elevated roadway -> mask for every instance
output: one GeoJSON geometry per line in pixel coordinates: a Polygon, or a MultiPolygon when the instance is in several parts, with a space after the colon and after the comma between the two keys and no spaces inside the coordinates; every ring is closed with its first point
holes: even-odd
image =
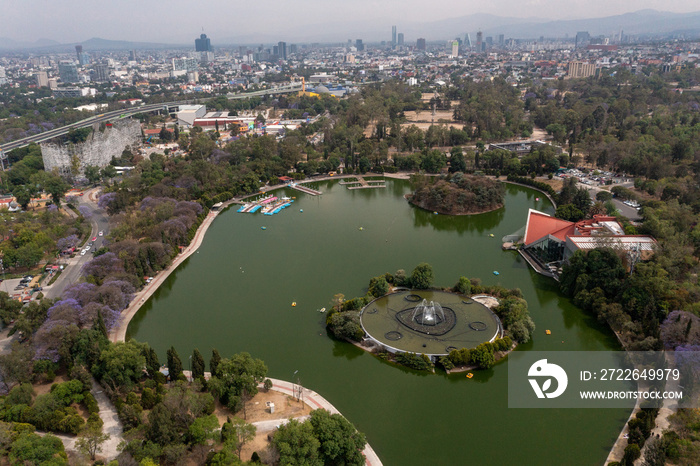
{"type": "MultiPolygon", "coordinates": [[[[98,123],[113,121],[123,118],[129,117],[136,114],[163,110],[167,111],[171,107],[199,103],[204,103],[214,97],[208,97],[206,98],[150,104],[143,105],[138,107],[110,111],[61,127],[23,138],[4,144],[0,145],[0,158],[6,158],[8,152],[14,149],[25,147],[32,143],[40,143],[67,134],[70,130],[88,127],[98,123]]],[[[228,100],[237,100],[260,96],[283,94],[297,92],[301,90],[301,83],[295,83],[275,88],[237,94],[226,94],[228,100]]]]}

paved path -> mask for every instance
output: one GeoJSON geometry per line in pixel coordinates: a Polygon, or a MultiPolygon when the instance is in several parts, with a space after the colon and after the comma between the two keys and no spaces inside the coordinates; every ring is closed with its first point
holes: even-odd
{"type": "MultiPolygon", "coordinates": [[[[341,414],[335,407],[319,394],[311,390],[303,388],[303,401],[314,409],[324,409],[333,414],[341,414]]],[[[296,385],[290,382],[270,378],[273,384],[272,389],[279,392],[292,396],[294,396],[294,388],[296,385]]],[[[363,451],[368,466],[381,466],[382,462],[372,448],[368,442],[363,451]]]]}
{"type": "Polygon", "coordinates": [[[123,429],[116,409],[104,392],[102,387],[93,379],[91,392],[97,401],[99,408],[99,415],[103,422],[103,432],[109,434],[110,438],[102,445],[102,450],[99,456],[103,457],[109,461],[115,459],[119,453],[118,446],[123,439],[122,435],[123,429]]]}

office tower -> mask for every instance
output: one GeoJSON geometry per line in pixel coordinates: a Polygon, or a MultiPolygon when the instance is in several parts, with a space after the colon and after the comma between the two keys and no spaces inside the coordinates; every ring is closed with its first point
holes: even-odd
{"type": "Polygon", "coordinates": [[[493,43],[493,37],[489,36],[485,38],[485,42],[488,48],[492,47],[493,43]]]}
{"type": "Polygon", "coordinates": [[[425,38],[419,38],[418,37],[416,46],[417,50],[424,51],[426,50],[426,42],[425,38]]]}
{"type": "Polygon", "coordinates": [[[501,48],[502,47],[505,45],[504,37],[504,34],[499,34],[498,39],[498,44],[501,48]]]}
{"type": "Polygon", "coordinates": [[[355,44],[357,51],[364,51],[364,47],[363,40],[361,39],[356,39],[355,44]]]}
{"type": "Polygon", "coordinates": [[[275,45],[272,50],[272,54],[276,56],[279,56],[279,46],[275,45]]]}
{"type": "Polygon", "coordinates": [[[198,66],[197,59],[186,57],[181,58],[173,58],[172,63],[173,71],[185,71],[189,72],[198,70],[198,66]]]}
{"type": "Polygon", "coordinates": [[[137,61],[136,58],[136,52],[133,50],[132,49],[129,53],[129,61],[133,61],[133,62],[137,61]]]}
{"type": "Polygon", "coordinates": [[[37,87],[47,87],[49,86],[48,77],[47,73],[44,71],[40,71],[35,74],[35,78],[37,87]]]}
{"type": "Polygon", "coordinates": [[[69,61],[61,61],[59,64],[59,73],[61,80],[65,83],[75,83],[79,81],[77,66],[73,62],[69,61]]]}
{"type": "Polygon", "coordinates": [[[83,52],[83,46],[81,45],[75,45],[75,48],[78,61],[80,61],[81,57],[81,55],[83,52]]]}
{"type": "Polygon", "coordinates": [[[586,31],[579,31],[576,35],[575,43],[575,47],[578,48],[586,46],[590,41],[590,34],[586,31]]]}
{"type": "Polygon", "coordinates": [[[465,34],[465,38],[464,42],[467,48],[472,48],[472,44],[471,39],[469,33],[465,34]]]}
{"type": "Polygon", "coordinates": [[[592,63],[588,63],[579,61],[575,61],[568,64],[568,75],[573,78],[579,78],[593,76],[596,74],[596,65],[592,63]]]}
{"type": "Polygon", "coordinates": [[[291,44],[289,48],[289,54],[296,54],[298,49],[297,44],[291,44]]]}
{"type": "Polygon", "coordinates": [[[482,50],[482,43],[483,33],[480,31],[477,32],[476,46],[477,52],[481,52],[482,50]]]}
{"type": "Polygon", "coordinates": [[[99,63],[94,66],[94,71],[93,80],[99,82],[103,82],[108,81],[109,74],[108,65],[105,63],[99,63]]]}
{"type": "Polygon", "coordinates": [[[278,55],[280,59],[285,60],[287,59],[287,51],[286,42],[280,41],[278,44],[278,55]]]}
{"type": "Polygon", "coordinates": [[[396,26],[392,26],[392,39],[391,44],[392,48],[396,46],[397,42],[397,30],[396,26]]]}
{"type": "Polygon", "coordinates": [[[451,56],[455,58],[459,55],[459,43],[457,40],[453,40],[451,44],[451,56]]]}
{"type": "Polygon", "coordinates": [[[210,40],[205,34],[201,34],[199,39],[195,39],[195,51],[200,52],[208,52],[213,51],[210,40]]]}
{"type": "Polygon", "coordinates": [[[398,33],[398,44],[399,46],[403,46],[404,44],[404,34],[402,33],[398,33]]]}

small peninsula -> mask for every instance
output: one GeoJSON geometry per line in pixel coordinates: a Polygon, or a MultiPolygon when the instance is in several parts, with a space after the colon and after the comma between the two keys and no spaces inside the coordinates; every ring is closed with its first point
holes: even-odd
{"type": "Polygon", "coordinates": [[[421,175],[415,175],[411,179],[414,192],[408,196],[409,202],[421,208],[441,214],[454,215],[464,215],[477,214],[495,210],[504,206],[504,187],[500,182],[481,176],[468,175],[458,172],[451,175],[436,177],[421,175]]]}

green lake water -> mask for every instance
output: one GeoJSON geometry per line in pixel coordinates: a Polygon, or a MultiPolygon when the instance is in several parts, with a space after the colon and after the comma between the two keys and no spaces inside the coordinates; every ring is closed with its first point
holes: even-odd
{"type": "Polygon", "coordinates": [[[533,341],[517,350],[597,351],[620,348],[613,334],[559,293],[556,281],[535,274],[515,251],[501,251],[501,237],[519,230],[526,222],[528,207],[552,213],[552,206],[543,194],[524,187],[507,185],[505,208],[475,216],[452,217],[432,214],[409,205],[402,196],[410,191],[408,182],[388,180],[386,189],[348,189],[334,181],[316,183],[324,195],[313,197],[290,189],[275,192],[297,197],[292,206],[273,216],[236,213],[235,208],[219,215],[210,228],[200,249],[172,274],[132,320],[127,336],[154,346],[163,362],[167,348],[174,344],[187,368],[188,355],[197,347],[208,362],[213,347],[225,357],[244,350],[265,361],[272,377],[289,380],[297,369],[303,385],[321,394],[362,431],[385,465],[464,464],[602,464],[628,416],[628,410],[552,410],[508,409],[507,404],[507,360],[466,380],[465,375],[423,374],[386,363],[347,343],[331,340],[325,330],[325,316],[316,310],[329,306],[334,293],[344,293],[347,299],[364,294],[370,277],[402,269],[409,273],[420,262],[429,262],[435,269],[435,285],[452,286],[461,275],[481,278],[484,283],[522,289],[537,328],[533,341]]]}

